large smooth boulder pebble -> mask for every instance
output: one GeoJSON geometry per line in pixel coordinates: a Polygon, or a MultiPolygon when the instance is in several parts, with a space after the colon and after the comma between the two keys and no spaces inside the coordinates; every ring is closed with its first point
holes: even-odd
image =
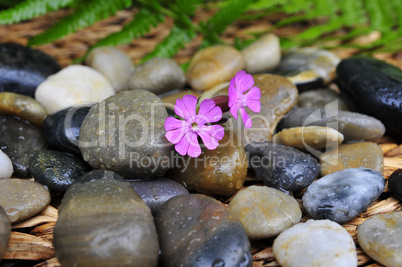
{"type": "Polygon", "coordinates": [[[0,114],[9,115],[14,115],[26,120],[38,127],[41,127],[44,120],[47,115],[46,108],[33,98],[25,95],[17,94],[9,92],[0,93],[0,114]]]}
{"type": "Polygon", "coordinates": [[[276,236],[284,230],[299,222],[302,215],[300,207],[297,201],[291,196],[276,189],[264,186],[256,186],[252,185],[239,192],[230,202],[228,206],[234,214],[240,221],[245,229],[249,238],[254,240],[268,238],[276,236]]]}
{"type": "Polygon", "coordinates": [[[51,200],[49,191],[42,185],[36,182],[20,179],[2,179],[0,182],[0,206],[3,206],[11,222],[19,222],[35,215],[47,207],[51,200]]]}
{"type": "Polygon", "coordinates": [[[0,146],[2,150],[12,161],[14,172],[13,177],[26,178],[30,177],[29,166],[30,158],[37,152],[46,148],[47,144],[41,130],[35,126],[15,117],[0,115],[0,146]]]}
{"type": "Polygon", "coordinates": [[[102,74],[108,79],[114,89],[116,93],[121,91],[127,89],[127,82],[134,68],[134,67],[129,56],[122,51],[114,47],[99,47],[92,50],[85,59],[85,63],[102,74]]]}
{"type": "Polygon", "coordinates": [[[87,66],[75,65],[70,65],[57,73],[48,77],[46,80],[39,85],[35,92],[35,99],[43,105],[50,114],[75,105],[80,104],[95,103],[103,100],[115,94],[115,92],[109,81],[99,72],[87,66]]]}
{"type": "Polygon", "coordinates": [[[375,141],[383,136],[385,132],[385,127],[381,122],[373,117],[358,113],[324,108],[319,109],[311,108],[297,108],[289,112],[281,121],[278,126],[279,129],[291,128],[294,127],[317,126],[330,127],[340,132],[344,135],[344,141],[358,141],[362,140],[369,141],[375,141]]]}
{"type": "Polygon", "coordinates": [[[385,180],[380,172],[365,168],[352,168],[336,172],[325,176],[314,182],[308,187],[303,196],[303,205],[310,216],[315,219],[328,219],[340,223],[344,223],[358,216],[368,208],[380,195],[383,191],[385,186],[385,180]]]}
{"type": "Polygon", "coordinates": [[[3,179],[10,178],[14,170],[13,171],[13,166],[11,161],[9,157],[1,150],[0,151],[0,179],[3,179]]]}
{"type": "Polygon", "coordinates": [[[149,91],[155,94],[161,94],[176,89],[180,89],[184,87],[186,81],[186,77],[181,67],[172,59],[155,57],[136,67],[129,77],[128,84],[128,88],[132,90],[140,89],[149,91]]]}
{"type": "Polygon", "coordinates": [[[82,105],[84,106],[76,106],[67,108],[47,116],[43,123],[43,134],[50,146],[54,149],[66,152],[77,154],[81,154],[79,147],[79,136],[80,130],[82,123],[89,111],[92,105],[90,106],[82,105]]]}
{"type": "Polygon", "coordinates": [[[342,144],[337,149],[326,152],[320,155],[321,173],[321,177],[331,173],[345,169],[363,167],[372,169],[381,173],[383,173],[384,164],[383,161],[383,153],[381,148],[378,144],[371,142],[359,142],[361,143],[342,144]]]}
{"type": "Polygon", "coordinates": [[[339,94],[332,90],[328,89],[316,89],[318,90],[313,90],[300,93],[298,98],[297,107],[302,108],[314,108],[318,109],[321,108],[341,110],[348,111],[349,109],[345,101],[341,98],[340,94],[339,94]]]}
{"type": "Polygon", "coordinates": [[[122,177],[110,171],[95,170],[83,176],[80,180],[69,188],[65,194],[58,211],[59,216],[54,229],[54,245],[56,255],[62,266],[156,266],[157,264],[159,250],[158,239],[151,211],[134,190],[122,177]]]}
{"type": "Polygon", "coordinates": [[[400,199],[402,200],[402,169],[398,169],[391,174],[388,179],[388,186],[391,191],[400,199]]]}
{"type": "Polygon", "coordinates": [[[166,267],[189,266],[252,266],[252,260],[250,244],[246,233],[242,225],[228,208],[222,203],[210,197],[204,195],[190,194],[173,197],[167,201],[156,218],[156,225],[159,237],[161,249],[160,261],[166,267]]]}
{"type": "Polygon", "coordinates": [[[200,193],[225,196],[230,196],[237,192],[243,185],[247,176],[247,171],[248,163],[244,146],[241,142],[228,143],[234,140],[238,140],[238,136],[234,133],[225,130],[225,135],[216,149],[212,150],[204,149],[198,158],[192,158],[188,156],[181,157],[177,160],[177,164],[169,175],[170,177],[183,184],[190,190],[194,190],[200,193]]]}
{"type": "Polygon", "coordinates": [[[315,158],[294,148],[278,144],[274,144],[265,142],[263,143],[254,143],[246,146],[246,151],[249,156],[249,167],[255,172],[257,179],[262,179],[265,185],[279,189],[292,192],[300,190],[310,185],[318,176],[320,172],[320,166],[315,158]]]}
{"type": "Polygon", "coordinates": [[[279,39],[276,35],[271,33],[267,33],[259,37],[256,41],[249,45],[241,51],[245,60],[245,69],[247,73],[260,73],[275,69],[279,64],[281,57],[280,43],[279,39]]]}
{"type": "Polygon", "coordinates": [[[307,222],[297,224],[281,233],[274,241],[273,246],[273,252],[278,263],[284,267],[304,267],[308,266],[323,267],[331,266],[356,267],[358,263],[357,258],[356,248],[352,238],[346,230],[338,224],[329,220],[308,220],[307,222]]]}
{"type": "Polygon", "coordinates": [[[357,235],[359,244],[366,254],[379,263],[388,266],[402,266],[402,211],[385,214],[377,215],[370,218],[357,227],[357,235]]]}
{"type": "Polygon", "coordinates": [[[369,115],[378,119],[386,126],[387,134],[391,134],[397,138],[401,139],[402,133],[402,70],[385,62],[376,59],[365,57],[353,57],[343,60],[338,66],[336,72],[336,81],[342,94],[350,106],[360,112],[369,115]]]}
{"type": "Polygon", "coordinates": [[[91,170],[88,164],[82,158],[70,154],[57,151],[47,150],[42,150],[33,155],[30,162],[30,171],[36,182],[40,183],[47,186],[51,192],[60,192],[64,193],[70,185],[74,183],[78,178],[91,170]]]}
{"type": "Polygon", "coordinates": [[[245,65],[245,61],[241,52],[230,46],[222,45],[209,47],[199,51],[193,56],[186,74],[188,83],[190,84],[193,89],[204,91],[207,90],[220,83],[230,81],[235,76],[237,72],[244,69],[245,65]]]}
{"type": "Polygon", "coordinates": [[[0,43],[0,92],[11,92],[28,96],[33,97],[37,86],[42,82],[50,75],[59,71],[60,67],[56,61],[50,56],[41,51],[29,47],[14,43],[0,43]]]}
{"type": "Polygon", "coordinates": [[[114,171],[127,178],[134,179],[138,178],[141,179],[163,176],[169,168],[169,156],[174,146],[168,142],[165,136],[164,124],[167,117],[167,112],[159,97],[152,93],[144,90],[126,90],[97,104],[90,109],[81,126],[79,137],[79,147],[84,159],[95,169],[106,169],[114,171]]]}
{"type": "Polygon", "coordinates": [[[180,183],[172,179],[166,178],[152,178],[154,179],[149,179],[129,181],[133,188],[147,205],[151,210],[154,217],[162,208],[164,203],[173,197],[179,195],[185,194],[189,194],[188,190],[180,183]]]}
{"type": "Polygon", "coordinates": [[[2,207],[0,205],[0,260],[2,259],[7,247],[11,234],[11,223],[8,217],[8,216],[2,207]]]}

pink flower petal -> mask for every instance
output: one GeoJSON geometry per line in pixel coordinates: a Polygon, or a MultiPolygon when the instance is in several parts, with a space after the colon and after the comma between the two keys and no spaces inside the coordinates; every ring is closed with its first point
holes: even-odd
{"type": "Polygon", "coordinates": [[[165,122],[164,126],[166,131],[168,131],[185,127],[189,124],[186,121],[180,120],[173,117],[168,117],[165,122]]]}
{"type": "Polygon", "coordinates": [[[229,107],[233,106],[233,105],[238,103],[238,92],[237,92],[235,87],[234,86],[230,86],[228,90],[228,94],[229,100],[228,105],[229,107]]]}
{"type": "Polygon", "coordinates": [[[240,108],[240,111],[243,122],[246,128],[251,128],[252,124],[252,121],[246,111],[244,107],[240,108]]]}
{"type": "Polygon", "coordinates": [[[189,132],[189,129],[184,127],[183,128],[175,129],[177,130],[172,130],[168,132],[166,132],[165,136],[170,143],[175,144],[179,143],[185,134],[189,132]]]}
{"type": "Polygon", "coordinates": [[[213,100],[209,99],[206,99],[201,102],[198,114],[200,116],[206,116],[215,106],[215,102],[213,100]]]}
{"type": "Polygon", "coordinates": [[[187,119],[191,118],[191,117],[187,108],[182,99],[177,99],[174,108],[175,113],[179,116],[187,120],[187,119]]]}
{"type": "Polygon", "coordinates": [[[183,156],[187,154],[188,149],[190,145],[189,141],[186,139],[188,139],[188,135],[192,132],[188,132],[175,146],[175,150],[181,155],[183,156]]]}
{"type": "Polygon", "coordinates": [[[198,131],[198,134],[201,138],[205,146],[210,150],[216,149],[219,144],[218,140],[222,139],[224,135],[224,128],[220,125],[213,125],[211,126],[207,126],[201,127],[203,128],[198,131]]]}
{"type": "Polygon", "coordinates": [[[249,89],[254,85],[254,81],[252,75],[248,74],[244,71],[238,71],[235,77],[236,88],[237,92],[242,93],[249,89]]]}
{"type": "Polygon", "coordinates": [[[259,100],[261,97],[261,90],[257,87],[253,87],[243,96],[245,96],[247,100],[259,100]]]}
{"type": "Polygon", "coordinates": [[[189,136],[190,140],[190,144],[188,148],[187,154],[191,157],[197,157],[201,154],[201,150],[200,146],[198,142],[198,136],[196,133],[192,132],[190,132],[189,136]]]}
{"type": "MultiPolygon", "coordinates": [[[[196,108],[198,100],[197,97],[196,97],[192,95],[186,95],[183,97],[183,101],[185,105],[186,106],[189,113],[189,118],[192,118],[196,116],[196,108]]],[[[186,119],[187,121],[187,118],[186,119]]]]}
{"type": "Polygon", "coordinates": [[[258,113],[261,111],[261,102],[258,100],[248,100],[247,103],[247,107],[251,109],[253,112],[258,113]]]}
{"type": "Polygon", "coordinates": [[[219,121],[222,117],[222,112],[221,108],[217,107],[214,107],[209,113],[204,116],[200,117],[202,116],[199,117],[200,121],[199,122],[203,125],[207,123],[210,123],[219,121]]]}
{"type": "Polygon", "coordinates": [[[236,120],[237,120],[238,116],[238,113],[239,105],[236,104],[236,105],[231,106],[230,109],[231,114],[233,115],[236,120]]]}

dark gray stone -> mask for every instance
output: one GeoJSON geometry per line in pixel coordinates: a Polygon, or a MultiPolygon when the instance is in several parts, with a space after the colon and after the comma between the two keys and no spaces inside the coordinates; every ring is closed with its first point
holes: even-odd
{"type": "Polygon", "coordinates": [[[391,174],[388,179],[388,186],[391,191],[400,199],[402,200],[402,169],[398,169],[391,174]]]}
{"type": "Polygon", "coordinates": [[[349,110],[345,102],[338,93],[332,90],[328,89],[319,89],[315,90],[307,91],[299,94],[297,105],[300,108],[325,108],[330,109],[343,110],[347,111],[349,110]]]}

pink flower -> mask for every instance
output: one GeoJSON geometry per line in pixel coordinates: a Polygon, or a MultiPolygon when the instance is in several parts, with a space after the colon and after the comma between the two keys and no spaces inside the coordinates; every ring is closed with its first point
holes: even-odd
{"type": "Polygon", "coordinates": [[[218,141],[222,139],[224,135],[224,130],[222,126],[218,125],[206,125],[206,124],[219,121],[222,117],[222,112],[220,108],[215,106],[214,100],[206,99],[200,103],[198,115],[196,114],[197,98],[192,95],[186,95],[182,99],[178,99],[174,108],[176,114],[185,120],[180,120],[172,117],[168,117],[165,122],[165,129],[167,132],[165,135],[169,142],[175,144],[175,148],[178,153],[183,156],[187,154],[192,157],[198,157],[201,153],[201,149],[198,140],[198,136],[201,138],[205,146],[210,150],[216,149],[218,145],[218,141]]]}
{"type": "Polygon", "coordinates": [[[250,118],[245,109],[246,106],[256,113],[260,112],[261,108],[260,97],[261,99],[261,90],[257,87],[253,87],[254,81],[252,75],[248,74],[244,71],[239,71],[235,76],[230,82],[229,91],[229,99],[228,106],[229,104],[231,114],[237,119],[238,115],[238,111],[240,108],[240,113],[244,124],[246,128],[250,128],[252,126],[252,122],[250,118]],[[245,93],[248,89],[249,91],[245,93]]]}

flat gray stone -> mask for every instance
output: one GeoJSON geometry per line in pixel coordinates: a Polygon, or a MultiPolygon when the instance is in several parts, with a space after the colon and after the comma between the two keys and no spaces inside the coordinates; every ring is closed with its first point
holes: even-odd
{"type": "Polygon", "coordinates": [[[8,216],[2,207],[1,205],[0,207],[0,259],[2,259],[7,247],[11,233],[11,223],[8,217],[8,216]]]}

